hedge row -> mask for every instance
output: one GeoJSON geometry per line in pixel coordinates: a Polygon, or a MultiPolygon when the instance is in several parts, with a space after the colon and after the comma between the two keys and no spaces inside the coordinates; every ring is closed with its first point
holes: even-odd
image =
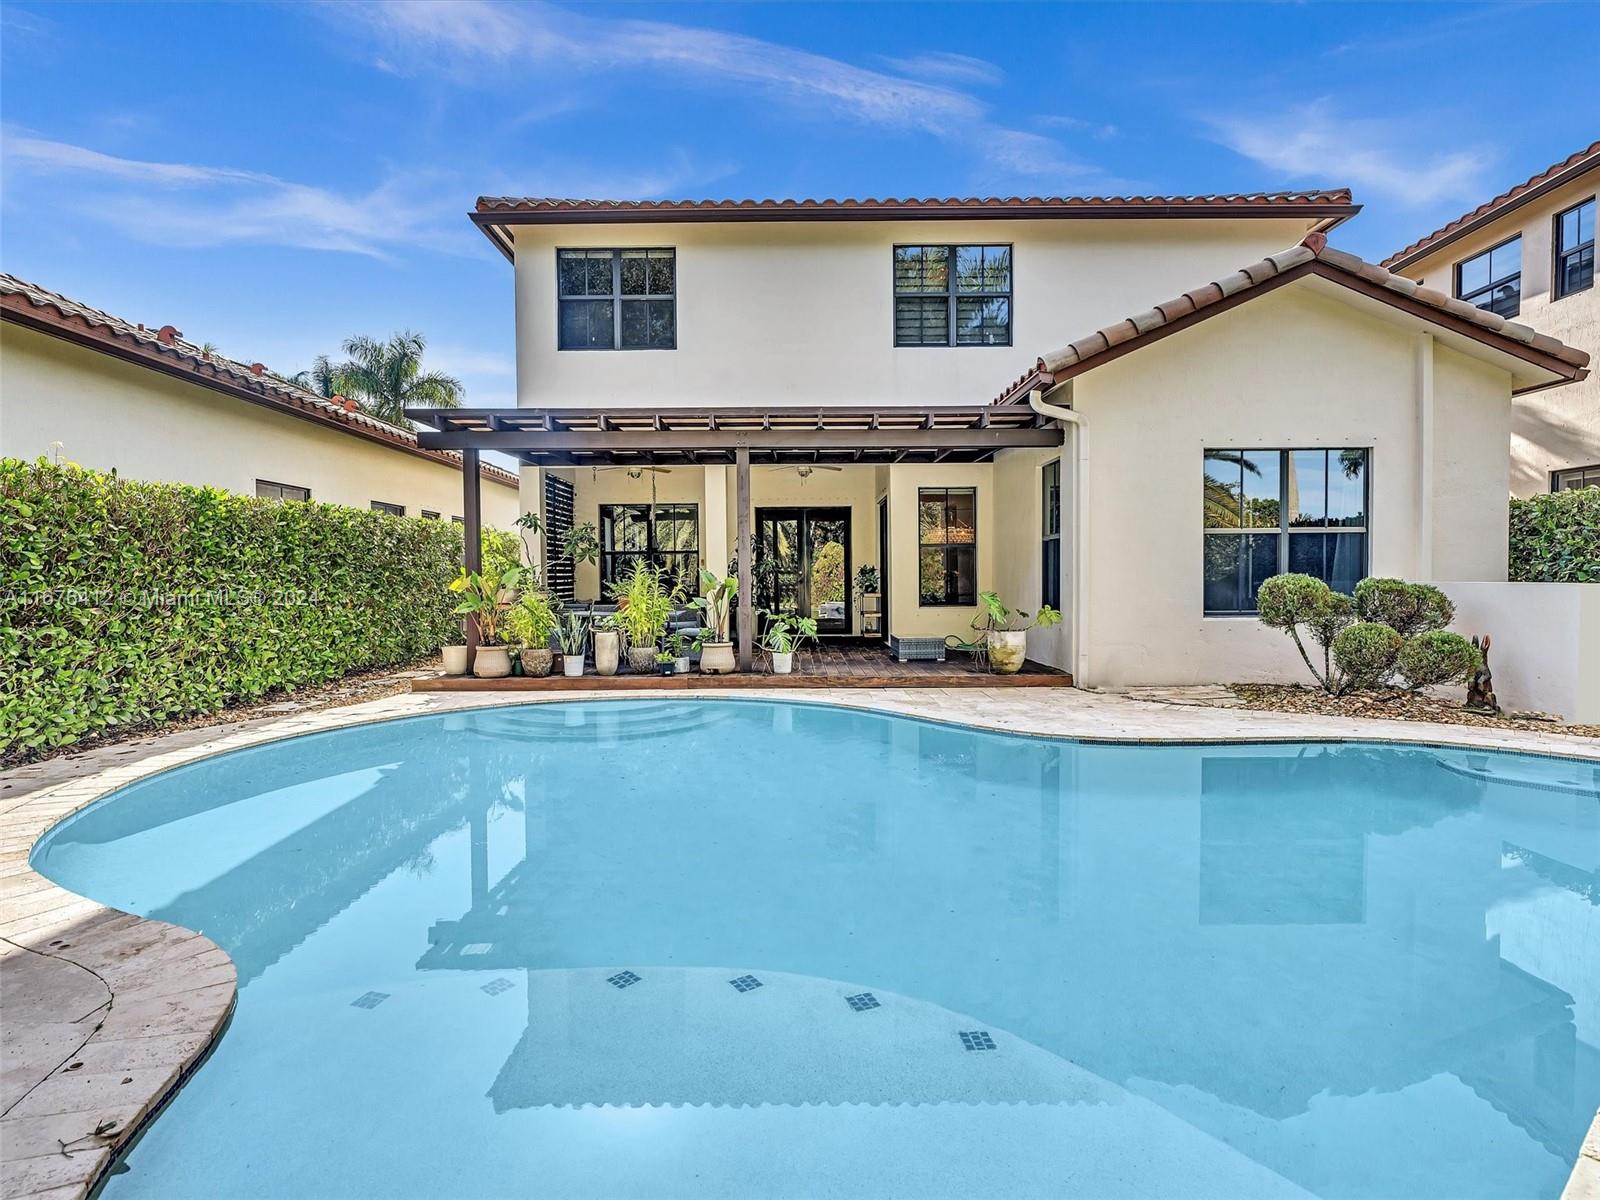
{"type": "Polygon", "coordinates": [[[1600,582],[1600,487],[1587,487],[1511,500],[1509,578],[1514,581],[1539,582],[1600,582]]]}
{"type": "MultiPolygon", "coordinates": [[[[447,588],[462,558],[461,527],[436,520],[404,518],[321,503],[281,503],[192,486],[132,481],[68,465],[0,459],[0,762],[15,762],[113,727],[145,726],[369,668],[407,662],[432,652],[460,629],[447,588]]],[[[515,556],[515,534],[485,532],[486,556],[515,556]]]]}

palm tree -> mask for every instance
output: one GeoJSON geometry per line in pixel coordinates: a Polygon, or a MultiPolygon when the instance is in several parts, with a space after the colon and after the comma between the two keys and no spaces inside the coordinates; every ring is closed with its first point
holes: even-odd
{"type": "Polygon", "coordinates": [[[309,371],[300,371],[290,378],[290,382],[299,387],[312,391],[326,399],[330,399],[339,392],[340,382],[340,368],[334,366],[326,355],[319,355],[314,360],[313,368],[309,371]]]}
{"type": "Polygon", "coordinates": [[[421,360],[425,349],[425,338],[419,333],[405,331],[384,342],[362,336],[351,337],[342,347],[351,360],[334,368],[335,382],[340,390],[358,401],[369,415],[402,427],[410,427],[403,410],[411,406],[454,408],[461,405],[463,386],[459,380],[439,372],[423,372],[421,360]]]}

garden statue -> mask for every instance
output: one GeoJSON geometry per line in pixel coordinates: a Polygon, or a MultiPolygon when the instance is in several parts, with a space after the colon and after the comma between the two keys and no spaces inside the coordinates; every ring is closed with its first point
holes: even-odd
{"type": "Polygon", "coordinates": [[[1474,635],[1472,645],[1479,653],[1480,665],[1469,681],[1465,707],[1469,710],[1489,714],[1498,714],[1500,710],[1493,689],[1492,673],[1488,663],[1488,653],[1491,642],[1490,636],[1486,634],[1480,638],[1474,635]]]}

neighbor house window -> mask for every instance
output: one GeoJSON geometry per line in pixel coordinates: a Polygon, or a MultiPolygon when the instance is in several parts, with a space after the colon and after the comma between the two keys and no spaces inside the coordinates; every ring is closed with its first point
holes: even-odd
{"type": "Polygon", "coordinates": [[[698,506],[694,504],[629,504],[600,506],[601,570],[602,585],[624,581],[632,572],[636,563],[642,561],[677,578],[686,578],[693,587],[699,572],[698,531],[698,506]]]}
{"type": "Polygon", "coordinates": [[[372,511],[385,513],[394,516],[405,516],[405,506],[382,501],[374,500],[369,503],[372,511]]]}
{"type": "Polygon", "coordinates": [[[918,490],[919,556],[919,602],[921,606],[972,605],[977,602],[976,573],[977,538],[975,489],[970,488],[937,488],[918,490]]]}
{"type": "Polygon", "coordinates": [[[421,512],[421,516],[426,519],[431,519],[436,520],[440,519],[440,512],[423,509],[421,512]]]}
{"type": "Polygon", "coordinates": [[[558,250],[558,345],[560,350],[671,349],[676,345],[675,297],[675,250],[669,249],[558,250]]]}
{"type": "Polygon", "coordinates": [[[1556,260],[1555,265],[1555,293],[1558,298],[1589,289],[1594,283],[1595,231],[1596,198],[1592,198],[1559,214],[1555,219],[1556,260]]]}
{"type": "Polygon", "coordinates": [[[1600,487],[1600,464],[1586,466],[1553,472],[1551,476],[1551,491],[1555,492],[1586,487],[1600,487]]]}
{"type": "Polygon", "coordinates": [[[922,245],[894,247],[894,345],[902,347],[1011,345],[1012,249],[1009,245],[922,245]]]}
{"type": "Polygon", "coordinates": [[[255,482],[255,492],[257,497],[282,501],[309,501],[310,493],[308,488],[259,479],[255,482]]]}
{"type": "Polygon", "coordinates": [[[1042,518],[1041,603],[1059,610],[1061,603],[1061,462],[1057,459],[1045,465],[1042,471],[1042,518]]]}
{"type": "Polygon", "coordinates": [[[1211,616],[1255,613],[1257,592],[1264,579],[1286,572],[1309,574],[1327,583],[1334,591],[1349,594],[1367,570],[1368,451],[1364,449],[1266,450],[1213,449],[1204,451],[1204,612],[1211,616]]]}
{"type": "Polygon", "coordinates": [[[1458,263],[1456,269],[1456,294],[1458,298],[1504,317],[1515,317],[1520,309],[1521,263],[1521,239],[1519,235],[1481,254],[1458,263]]]}

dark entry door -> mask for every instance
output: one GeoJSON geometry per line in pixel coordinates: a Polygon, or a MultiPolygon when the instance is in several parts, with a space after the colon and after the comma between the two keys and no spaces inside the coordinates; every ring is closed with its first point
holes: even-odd
{"type": "Polygon", "coordinates": [[[820,633],[839,634],[849,633],[851,610],[850,510],[846,508],[757,508],[756,517],[755,601],[757,606],[778,613],[814,617],[820,633]]]}

